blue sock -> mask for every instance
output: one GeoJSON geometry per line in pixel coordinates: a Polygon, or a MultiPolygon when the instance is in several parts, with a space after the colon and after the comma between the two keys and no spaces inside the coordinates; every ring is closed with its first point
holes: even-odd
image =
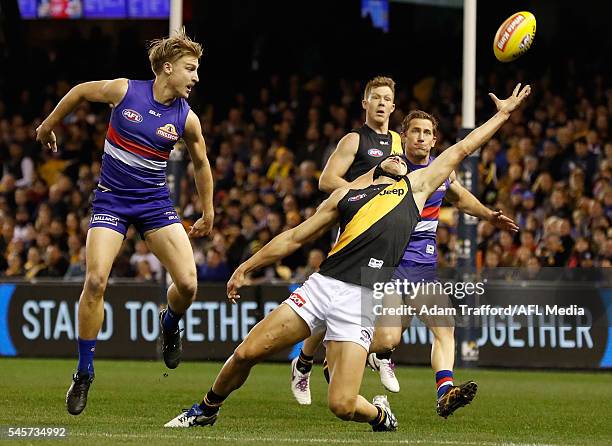
{"type": "Polygon", "coordinates": [[[438,399],[446,393],[453,385],[453,372],[450,370],[441,370],[436,372],[435,376],[437,392],[437,397],[438,399]]]}
{"type": "Polygon", "coordinates": [[[85,340],[78,337],[78,348],[79,356],[77,370],[82,373],[92,375],[94,372],[93,360],[94,356],[96,340],[85,340]]]}
{"type": "Polygon", "coordinates": [[[166,311],[162,320],[162,324],[165,331],[170,332],[175,332],[178,328],[179,322],[183,315],[184,314],[178,314],[173,311],[168,304],[166,311]]]}

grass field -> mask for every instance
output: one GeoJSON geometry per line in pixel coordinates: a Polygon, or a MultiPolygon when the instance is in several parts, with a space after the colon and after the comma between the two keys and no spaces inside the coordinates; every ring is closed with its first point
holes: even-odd
{"type": "MultiPolygon", "coordinates": [[[[388,397],[400,424],[397,433],[372,433],[367,425],[342,422],[334,417],[326,408],[326,386],[319,366],[315,366],[312,383],[314,405],[304,408],[295,403],[289,389],[289,366],[284,364],[263,364],[255,368],[246,385],[231,397],[222,409],[220,418],[214,426],[181,430],[162,428],[163,424],[185,408],[201,399],[220,367],[219,363],[184,363],[175,371],[167,371],[160,362],[96,361],[96,380],[93,385],[86,410],[78,417],[68,415],[64,406],[64,397],[75,360],[57,360],[0,359],[0,426],[66,426],[70,436],[60,444],[248,444],[346,444],[519,445],[535,444],[574,445],[612,445],[612,376],[608,373],[532,372],[476,370],[458,370],[458,380],[475,379],[479,385],[479,392],[473,403],[444,421],[435,414],[433,377],[429,369],[399,367],[397,371],[402,388],[402,393],[388,397]]],[[[366,369],[362,394],[369,398],[383,391],[376,374],[366,369]]]]}

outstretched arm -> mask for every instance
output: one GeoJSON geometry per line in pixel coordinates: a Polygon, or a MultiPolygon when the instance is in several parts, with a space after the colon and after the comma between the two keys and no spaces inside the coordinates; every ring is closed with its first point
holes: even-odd
{"type": "Polygon", "coordinates": [[[126,93],[128,88],[128,80],[123,78],[112,80],[106,80],[87,82],[79,84],[72,88],[60,101],[52,112],[41,124],[36,130],[37,135],[36,139],[41,142],[43,146],[57,152],[56,138],[52,129],[59,123],[83,101],[98,102],[107,103],[115,107],[122,100],[126,93]]]}
{"type": "Polygon", "coordinates": [[[471,132],[462,140],[447,149],[441,154],[427,167],[410,173],[409,177],[417,206],[421,210],[426,200],[449,176],[467,156],[476,151],[483,144],[491,138],[506,121],[510,115],[523,101],[529,94],[531,90],[529,84],[521,90],[518,83],[510,97],[504,100],[499,100],[494,94],[488,93],[496,105],[498,112],[485,123],[471,132]]]}
{"type": "Polygon", "coordinates": [[[189,235],[193,237],[200,237],[208,235],[212,228],[214,217],[213,194],[213,179],[210,165],[206,152],[206,146],[201,127],[200,121],[193,111],[190,111],[188,115],[183,136],[194,167],[194,178],[196,186],[201,203],[203,212],[202,217],[198,219],[190,229],[189,235]]]}
{"type": "Polygon", "coordinates": [[[347,189],[342,188],[336,190],[320,205],[315,214],[296,227],[282,233],[275,237],[255,254],[237,268],[228,282],[227,287],[228,298],[232,300],[239,298],[238,289],[245,283],[245,274],[275,262],[294,252],[309,241],[317,239],[332,227],[336,223],[338,216],[337,207],[338,201],[346,194],[347,189]]]}
{"type": "Polygon", "coordinates": [[[507,230],[513,232],[517,232],[519,228],[517,224],[511,219],[503,214],[502,210],[494,211],[488,208],[483,204],[469,191],[463,187],[457,179],[454,171],[449,177],[450,185],[446,195],[447,200],[453,204],[460,211],[489,222],[498,228],[503,230],[507,230]]]}

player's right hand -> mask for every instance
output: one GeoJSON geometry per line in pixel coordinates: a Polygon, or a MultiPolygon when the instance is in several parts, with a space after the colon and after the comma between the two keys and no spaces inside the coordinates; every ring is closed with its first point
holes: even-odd
{"type": "Polygon", "coordinates": [[[36,140],[40,142],[45,148],[52,150],[52,152],[57,152],[57,143],[56,136],[52,130],[45,129],[42,125],[39,125],[36,130],[36,140]]]}
{"type": "Polygon", "coordinates": [[[236,303],[236,299],[240,299],[240,295],[238,294],[238,290],[245,284],[246,280],[244,271],[240,267],[235,270],[227,284],[227,296],[230,301],[234,304],[236,303]]]}
{"type": "Polygon", "coordinates": [[[528,97],[531,91],[530,85],[526,85],[521,90],[521,83],[518,83],[515,87],[511,96],[504,100],[501,100],[494,95],[493,93],[489,93],[489,95],[494,102],[498,111],[501,112],[510,114],[522,103],[524,99],[528,97]]]}

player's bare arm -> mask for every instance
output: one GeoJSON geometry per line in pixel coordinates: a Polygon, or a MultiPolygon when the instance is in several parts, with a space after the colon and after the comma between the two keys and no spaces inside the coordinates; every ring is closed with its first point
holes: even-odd
{"type": "Polygon", "coordinates": [[[531,89],[529,85],[522,88],[520,82],[515,88],[511,96],[504,100],[500,100],[494,94],[489,93],[497,108],[497,113],[482,125],[471,132],[462,140],[447,149],[427,167],[410,173],[409,177],[418,209],[422,209],[427,198],[444,182],[463,160],[491,138],[507,120],[512,112],[529,96],[531,89]]]}
{"type": "Polygon", "coordinates": [[[446,194],[446,198],[450,202],[460,211],[489,222],[498,228],[503,230],[507,230],[513,232],[518,232],[519,228],[517,224],[511,219],[503,214],[502,210],[494,211],[488,208],[484,205],[469,191],[458,181],[454,170],[449,177],[449,187],[446,194]]]}
{"type": "Polygon", "coordinates": [[[255,254],[237,268],[228,282],[227,287],[228,299],[239,299],[238,290],[244,284],[246,274],[257,269],[275,262],[294,252],[305,244],[322,236],[337,222],[338,215],[337,204],[348,191],[345,187],[335,190],[319,207],[313,216],[294,228],[280,234],[275,237],[255,254]]]}
{"type": "Polygon", "coordinates": [[[194,179],[203,210],[202,218],[201,216],[190,229],[189,237],[200,237],[208,235],[212,229],[214,217],[213,194],[213,179],[211,169],[206,151],[206,144],[202,132],[200,121],[194,112],[190,111],[187,118],[183,138],[189,151],[194,168],[194,179]]]}
{"type": "Polygon", "coordinates": [[[126,93],[128,88],[128,79],[122,78],[111,80],[104,80],[87,82],[79,84],[72,88],[60,101],[52,112],[41,124],[36,130],[36,140],[40,142],[46,148],[57,151],[56,137],[52,129],[57,125],[83,101],[107,103],[112,106],[116,106],[122,100],[126,93]]]}
{"type": "Polygon", "coordinates": [[[329,193],[341,187],[346,187],[350,184],[343,178],[347,172],[354,160],[359,146],[359,134],[352,132],[344,136],[339,142],[336,148],[330,157],[319,178],[319,190],[329,193]]]}

